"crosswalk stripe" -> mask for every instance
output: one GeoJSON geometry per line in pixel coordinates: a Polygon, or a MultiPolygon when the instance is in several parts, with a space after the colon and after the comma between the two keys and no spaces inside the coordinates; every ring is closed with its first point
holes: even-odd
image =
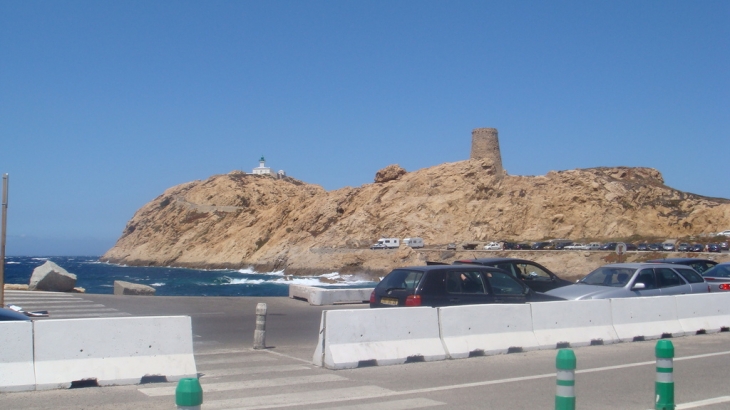
{"type": "Polygon", "coordinates": [[[233,357],[215,358],[203,358],[199,360],[196,357],[196,364],[201,365],[224,364],[232,363],[251,362],[265,362],[276,361],[276,358],[268,356],[250,355],[235,356],[233,357]]]}
{"type": "MultiPolygon", "coordinates": [[[[348,380],[344,377],[332,374],[301,376],[268,379],[263,379],[234,382],[212,383],[201,382],[204,393],[229,391],[234,390],[253,389],[273,387],[288,386],[305,384],[341,381],[348,380]]],[[[175,396],[176,386],[165,386],[167,387],[146,388],[138,389],[140,392],[152,397],[159,396],[175,396]]]]}
{"type": "Polygon", "coordinates": [[[413,399],[407,399],[383,402],[381,402],[374,404],[361,404],[345,406],[331,407],[323,408],[320,410],[371,410],[376,407],[379,410],[404,410],[445,405],[445,403],[423,398],[415,398],[413,399]]]}
{"type": "Polygon", "coordinates": [[[301,365],[286,365],[272,366],[262,366],[241,368],[221,369],[215,369],[202,372],[204,374],[200,377],[207,378],[212,378],[228,376],[248,375],[273,372],[282,372],[306,370],[310,370],[312,368],[301,365]]]}
{"type": "Polygon", "coordinates": [[[75,307],[65,308],[52,308],[48,310],[55,312],[67,313],[82,312],[108,312],[119,311],[113,308],[108,308],[103,305],[95,305],[88,309],[75,307]]]}
{"type": "Polygon", "coordinates": [[[35,300],[24,302],[14,301],[11,299],[8,301],[13,304],[32,305],[53,305],[76,304],[93,304],[94,302],[82,299],[71,299],[63,301],[51,301],[35,300]]]}
{"type": "Polygon", "coordinates": [[[131,314],[124,312],[112,312],[90,313],[64,314],[55,314],[52,312],[49,313],[49,318],[54,319],[63,319],[86,318],[108,317],[131,316],[131,314]]]}
{"type": "Polygon", "coordinates": [[[218,349],[210,350],[203,352],[195,352],[196,357],[201,356],[218,355],[222,354],[245,353],[251,353],[256,351],[251,348],[247,348],[243,349],[218,349]]]}
{"type": "Polygon", "coordinates": [[[262,396],[244,397],[233,399],[227,399],[207,401],[203,403],[202,408],[205,409],[250,410],[272,408],[286,406],[292,406],[311,405],[327,403],[332,403],[345,400],[354,400],[386,396],[394,392],[377,386],[368,386],[323,390],[309,391],[262,396]]]}

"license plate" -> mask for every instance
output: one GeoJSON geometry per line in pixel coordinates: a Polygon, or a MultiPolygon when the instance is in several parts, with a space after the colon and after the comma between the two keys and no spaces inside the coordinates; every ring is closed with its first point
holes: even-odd
{"type": "Polygon", "coordinates": [[[380,299],[381,304],[396,306],[398,305],[398,299],[392,298],[384,298],[386,297],[380,299]]]}

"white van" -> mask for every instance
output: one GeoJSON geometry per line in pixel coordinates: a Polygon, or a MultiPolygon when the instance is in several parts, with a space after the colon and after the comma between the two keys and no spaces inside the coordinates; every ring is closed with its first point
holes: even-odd
{"type": "Polygon", "coordinates": [[[409,246],[413,248],[422,248],[424,247],[424,243],[422,238],[418,237],[413,237],[415,238],[405,238],[403,241],[404,245],[409,246]]]}
{"type": "Polygon", "coordinates": [[[398,248],[400,245],[400,240],[397,238],[381,238],[369,248],[374,249],[385,249],[398,248]]]}

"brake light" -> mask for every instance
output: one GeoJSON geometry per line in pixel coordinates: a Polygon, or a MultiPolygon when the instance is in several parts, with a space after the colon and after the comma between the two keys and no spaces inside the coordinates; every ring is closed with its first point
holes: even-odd
{"type": "Polygon", "coordinates": [[[406,297],[405,306],[421,306],[421,296],[419,295],[410,295],[406,297]]]}
{"type": "Polygon", "coordinates": [[[373,290],[370,295],[369,303],[371,304],[375,304],[376,300],[375,292],[373,290]]]}
{"type": "Polygon", "coordinates": [[[726,291],[730,290],[730,284],[721,284],[718,286],[720,290],[722,290],[726,291]]]}

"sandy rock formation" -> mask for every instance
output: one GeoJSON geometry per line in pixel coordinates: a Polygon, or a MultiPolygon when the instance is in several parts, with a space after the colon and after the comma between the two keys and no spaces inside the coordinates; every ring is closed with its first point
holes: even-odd
{"type": "Polygon", "coordinates": [[[154,296],[156,292],[155,288],[150,286],[124,281],[117,281],[119,280],[113,282],[114,290],[113,295],[129,295],[150,296],[154,296]]]}
{"type": "Polygon", "coordinates": [[[704,197],[666,187],[660,173],[655,169],[618,167],[553,171],[541,176],[511,176],[499,171],[489,158],[476,158],[408,172],[394,165],[379,171],[375,183],[331,191],[290,178],[281,179],[235,172],[173,187],[141,208],[128,223],[116,245],[103,256],[101,260],[134,265],[166,265],[200,267],[237,267],[252,266],[262,269],[287,269],[287,273],[360,272],[383,272],[396,265],[423,264],[428,254],[405,248],[395,251],[374,251],[366,248],[380,237],[423,237],[427,247],[452,242],[499,240],[517,241],[562,238],[584,241],[647,236],[676,238],[712,232],[730,226],[730,200],[704,197]]]}

